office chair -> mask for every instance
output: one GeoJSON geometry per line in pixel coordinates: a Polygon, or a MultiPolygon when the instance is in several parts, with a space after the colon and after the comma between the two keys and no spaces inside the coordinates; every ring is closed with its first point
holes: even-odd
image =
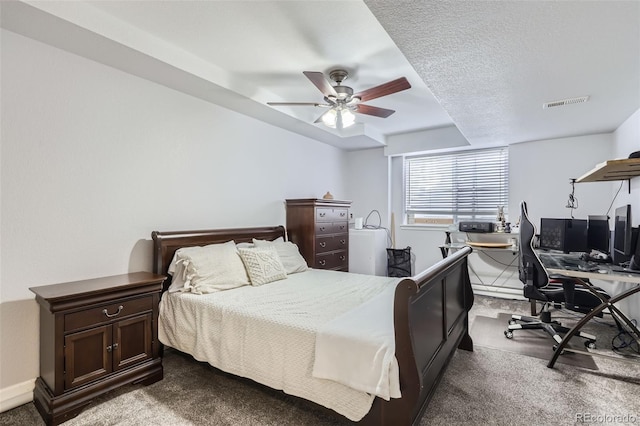
{"type": "MultiPolygon", "coordinates": [[[[549,276],[533,247],[533,239],[536,231],[535,227],[528,217],[526,202],[521,201],[519,260],[519,279],[524,283],[524,296],[532,302],[532,315],[535,315],[535,309],[536,301],[543,302],[543,307],[538,317],[530,316],[513,315],[504,333],[507,338],[512,339],[514,330],[527,329],[540,329],[546,332],[559,344],[563,340],[559,333],[567,333],[570,329],[563,326],[558,322],[552,320],[549,309],[550,305],[559,306],[563,304],[567,309],[585,313],[589,311],[600,304],[602,301],[583,287],[576,288],[576,280],[570,277],[558,275],[549,276]]],[[[575,335],[585,339],[585,346],[589,348],[595,348],[596,337],[587,333],[579,332],[575,335]]]]}

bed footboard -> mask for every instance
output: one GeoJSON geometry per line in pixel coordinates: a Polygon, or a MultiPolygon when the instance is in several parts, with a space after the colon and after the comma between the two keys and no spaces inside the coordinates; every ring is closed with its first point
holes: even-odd
{"type": "Polygon", "coordinates": [[[457,348],[473,351],[473,344],[468,332],[468,312],[473,304],[473,296],[467,266],[467,257],[472,251],[470,247],[465,247],[416,276],[402,280],[396,288],[394,314],[396,349],[396,357],[399,363],[402,398],[385,401],[377,397],[370,412],[361,422],[365,424],[386,425],[410,425],[418,423],[444,372],[446,367],[457,348]]]}

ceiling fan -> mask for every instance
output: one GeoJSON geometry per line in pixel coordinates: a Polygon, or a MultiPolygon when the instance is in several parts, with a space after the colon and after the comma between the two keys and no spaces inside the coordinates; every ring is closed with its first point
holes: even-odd
{"type": "Polygon", "coordinates": [[[410,83],[403,77],[368,89],[354,94],[353,88],[341,84],[348,76],[348,72],[342,69],[334,69],[329,74],[329,78],[337,84],[335,86],[330,83],[321,72],[307,71],[302,72],[322,93],[326,103],[302,102],[266,102],[272,106],[312,106],[330,108],[314,122],[322,122],[329,127],[341,129],[351,126],[355,121],[355,113],[364,114],[384,118],[388,117],[396,111],[360,103],[408,89],[411,87],[410,83]]]}

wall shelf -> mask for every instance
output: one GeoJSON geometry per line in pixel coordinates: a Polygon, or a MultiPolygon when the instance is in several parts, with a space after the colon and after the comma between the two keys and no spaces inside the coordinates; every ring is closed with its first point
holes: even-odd
{"type": "Polygon", "coordinates": [[[593,169],[576,180],[577,183],[586,182],[613,181],[625,180],[629,180],[634,177],[640,176],[640,158],[629,159],[609,160],[599,164],[593,169]]]}

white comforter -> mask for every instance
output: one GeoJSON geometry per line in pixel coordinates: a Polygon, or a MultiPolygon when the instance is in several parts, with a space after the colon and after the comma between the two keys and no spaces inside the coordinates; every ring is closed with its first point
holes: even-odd
{"type": "MultiPolygon", "coordinates": [[[[335,324],[350,318],[352,309],[362,305],[379,306],[378,302],[364,303],[383,293],[394,294],[385,290],[395,286],[399,279],[311,269],[305,272],[289,275],[287,279],[255,287],[250,286],[204,295],[185,293],[164,293],[160,305],[159,338],[162,343],[187,353],[224,371],[253,380],[284,392],[307,399],[334,410],[351,420],[358,421],[369,411],[375,395],[350,387],[335,380],[328,380],[313,377],[317,332],[335,330],[335,324]]],[[[390,384],[383,385],[383,393],[395,395],[397,377],[390,377],[390,384]]],[[[382,356],[392,364],[381,375],[397,375],[397,363],[382,356]]],[[[331,360],[331,351],[322,356],[325,360],[331,360]]],[[[391,322],[390,330],[394,330],[390,311],[387,317],[391,322]]],[[[337,369],[349,369],[344,365],[337,365],[337,369]]],[[[384,351],[389,352],[388,338],[386,344],[384,351]]],[[[333,338],[345,341],[334,333],[333,338]]],[[[355,355],[349,359],[357,360],[359,356],[355,355]]]]}

